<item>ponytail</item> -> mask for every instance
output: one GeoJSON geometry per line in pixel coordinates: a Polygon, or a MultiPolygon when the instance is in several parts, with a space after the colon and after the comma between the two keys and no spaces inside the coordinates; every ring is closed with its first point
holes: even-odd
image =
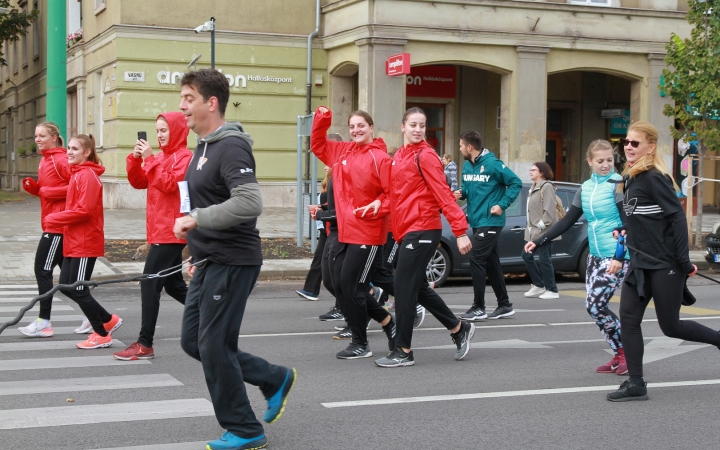
{"type": "Polygon", "coordinates": [[[87,160],[96,164],[102,165],[102,162],[98,156],[96,150],[95,137],[91,134],[78,134],[71,138],[79,142],[84,150],[90,150],[90,154],[87,159],[87,160]]]}

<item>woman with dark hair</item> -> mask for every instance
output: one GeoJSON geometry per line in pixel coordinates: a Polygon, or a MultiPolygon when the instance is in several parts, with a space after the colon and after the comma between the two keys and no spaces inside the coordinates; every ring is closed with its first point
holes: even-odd
{"type": "MultiPolygon", "coordinates": [[[[551,181],[554,175],[552,170],[546,162],[535,162],[530,170],[530,178],[534,183],[530,188],[527,203],[527,223],[524,235],[525,241],[532,241],[538,239],[553,224],[558,222],[556,195],[556,188],[551,181]]],[[[551,256],[552,244],[548,243],[537,250],[534,254],[523,250],[521,255],[525,263],[532,282],[531,289],[524,294],[525,297],[538,297],[542,299],[552,299],[559,298],[551,256]],[[535,253],[538,257],[538,261],[535,260],[535,253]]],[[[556,239],[560,239],[559,235],[556,239]]]]}
{"type": "Polygon", "coordinates": [[[333,285],[343,313],[352,333],[352,342],[347,348],[336,355],[339,359],[353,359],[373,356],[367,338],[368,316],[380,323],[388,339],[388,348],[394,349],[395,323],[391,315],[381,307],[370,293],[370,282],[369,273],[379,247],[386,242],[389,225],[389,202],[391,161],[384,142],[381,138],[373,139],[373,119],[366,111],[351,112],[348,123],[351,142],[334,142],[327,139],[327,133],[332,121],[332,114],[326,107],[319,107],[316,112],[311,133],[311,150],[322,162],[332,167],[336,216],[338,227],[338,243],[333,253],[333,285]]]}

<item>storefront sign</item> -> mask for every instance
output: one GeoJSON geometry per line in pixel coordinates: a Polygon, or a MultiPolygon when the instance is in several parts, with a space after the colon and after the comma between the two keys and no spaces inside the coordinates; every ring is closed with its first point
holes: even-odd
{"type": "Polygon", "coordinates": [[[144,72],[124,72],[124,81],[129,82],[145,82],[145,76],[144,72]]]}
{"type": "Polygon", "coordinates": [[[622,117],[612,118],[610,120],[610,135],[624,135],[627,133],[628,127],[630,123],[630,110],[624,110],[624,113],[622,117]]]}
{"type": "Polygon", "coordinates": [[[457,75],[455,66],[420,66],[416,67],[412,67],[410,74],[406,77],[406,97],[454,98],[456,95],[457,75]]]}
{"type": "Polygon", "coordinates": [[[623,109],[604,109],[602,110],[601,111],[601,118],[618,118],[623,117],[624,113],[623,109]]]}
{"type": "MultiPolygon", "coordinates": [[[[294,78],[288,77],[279,77],[260,75],[232,75],[226,74],[225,77],[227,78],[230,87],[239,87],[246,88],[248,81],[256,82],[283,83],[292,83],[294,78]]],[[[180,72],[160,71],[157,76],[158,82],[162,84],[178,84],[184,75],[184,72],[180,72]]],[[[222,68],[218,71],[222,72],[222,68]]]]}
{"type": "Polygon", "coordinates": [[[386,62],[386,74],[389,76],[395,76],[406,75],[411,72],[410,63],[410,53],[402,53],[400,54],[389,56],[386,62]]]}

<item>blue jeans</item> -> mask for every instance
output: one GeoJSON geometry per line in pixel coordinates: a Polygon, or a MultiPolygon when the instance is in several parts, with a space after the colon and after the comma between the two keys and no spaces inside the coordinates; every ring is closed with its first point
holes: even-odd
{"type": "Polygon", "coordinates": [[[547,244],[536,248],[533,253],[526,253],[523,249],[522,256],[525,263],[533,285],[543,288],[549,291],[556,292],[558,291],[556,286],[554,270],[551,259],[551,253],[552,243],[547,244]],[[536,263],[535,254],[538,258],[536,263]]]}

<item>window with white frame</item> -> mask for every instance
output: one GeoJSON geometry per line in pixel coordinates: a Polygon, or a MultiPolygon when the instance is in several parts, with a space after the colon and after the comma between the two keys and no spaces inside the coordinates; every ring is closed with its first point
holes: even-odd
{"type": "Polygon", "coordinates": [[[613,0],[568,0],[568,3],[573,4],[583,5],[602,6],[620,6],[618,5],[613,5],[613,0]]]}
{"type": "Polygon", "coordinates": [[[106,9],[106,0],[94,0],[94,13],[97,14],[106,9]]]}

